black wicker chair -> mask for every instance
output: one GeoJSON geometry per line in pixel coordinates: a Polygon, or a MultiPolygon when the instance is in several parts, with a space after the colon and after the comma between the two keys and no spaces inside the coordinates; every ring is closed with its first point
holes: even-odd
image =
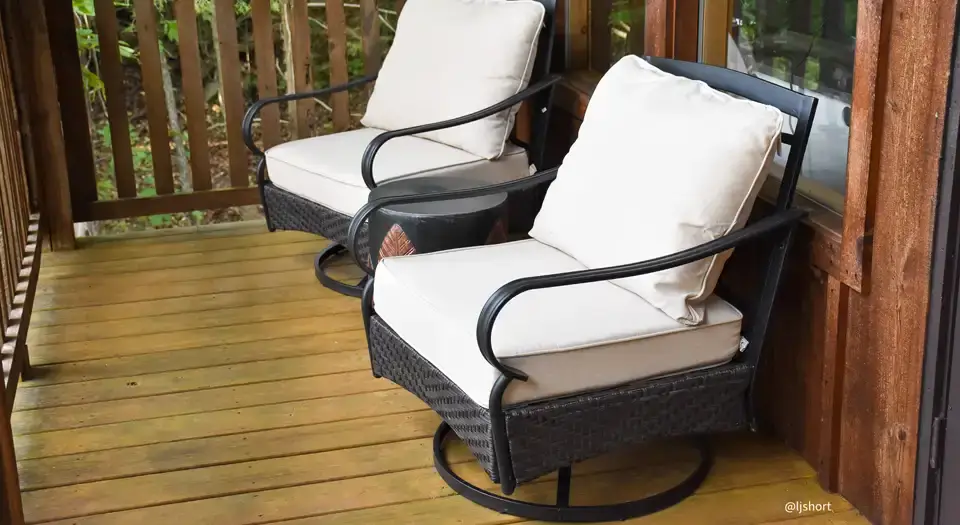
{"type": "MultiPolygon", "coordinates": [[[[309,92],[290,94],[257,101],[246,113],[243,123],[243,136],[248,149],[258,158],[257,181],[269,230],[296,230],[320,235],[332,241],[315,259],[315,271],[318,279],[324,286],[346,295],[360,297],[365,279],[356,285],[343,283],[327,275],[325,269],[334,257],[346,253],[347,231],[353,215],[330,205],[329,200],[336,197],[308,198],[274,184],[267,176],[269,149],[266,153],[256,145],[253,133],[253,124],[262,108],[268,105],[326,96],[373,83],[378,79],[375,75],[357,79],[345,84],[309,92]]],[[[374,162],[382,147],[390,140],[460,126],[502,113],[526,101],[532,109],[529,142],[518,140],[515,128],[508,142],[514,147],[510,155],[523,154],[527,161],[512,179],[518,179],[529,176],[532,167],[544,168],[544,151],[553,87],[561,78],[550,74],[555,27],[554,18],[556,0],[535,0],[544,6],[545,14],[537,45],[537,51],[528,87],[500,102],[467,115],[439,122],[383,132],[371,140],[355,161],[357,180],[361,175],[368,192],[385,180],[374,176],[374,162]]],[[[510,232],[525,232],[531,222],[542,193],[535,191],[519,191],[510,193],[510,232]]],[[[365,226],[356,249],[360,260],[369,261],[365,226]]],[[[482,167],[464,174],[474,179],[485,180],[482,167]]],[[[494,164],[498,161],[490,161],[485,164],[494,164]]]]}
{"type": "MultiPolygon", "coordinates": [[[[435,469],[455,491],[477,504],[502,512],[531,519],[572,522],[619,520],[651,513],[674,505],[693,493],[707,476],[714,462],[705,435],[756,428],[753,400],[755,374],[792,234],[806,213],[791,206],[816,107],[815,99],[748,75],[718,67],[658,58],[646,59],[664,72],[702,81],[717,90],[778,108],[785,116],[796,118],[792,133],[783,132],[779,140],[790,147],[774,212],[739,230],[679,253],[621,266],[539,275],[508,281],[485,301],[474,331],[482,358],[498,373],[486,406],[476,401],[388,325],[374,307],[374,278],[367,282],[361,303],[374,376],[387,378],[418,396],[444,419],[434,438],[435,469]],[[492,350],[493,325],[504,307],[524,292],[627,278],[675,268],[743,245],[768,242],[769,254],[757,293],[733,305],[743,313],[740,350],[729,362],[701,369],[562,396],[510,404],[503,396],[511,384],[538,380],[536,375],[506,364],[492,350]],[[627,503],[601,506],[569,506],[571,464],[630,445],[655,438],[693,437],[701,456],[700,464],[681,484],[655,495],[627,503]],[[504,495],[491,493],[465,482],[450,469],[443,452],[444,441],[452,429],[465,443],[504,495]],[[517,485],[554,471],[559,471],[556,505],[533,504],[509,498],[517,485]]],[[[391,197],[368,203],[355,217],[348,236],[358,244],[360,227],[372,211],[387,205],[440,200],[550,185],[558,171],[552,168],[523,180],[482,188],[428,195],[391,197]]],[[[437,285],[456,289],[455,281],[437,285]]],[[[495,245],[475,250],[498,250],[495,245]]],[[[429,259],[438,254],[415,256],[429,259]]],[[[604,308],[600,304],[583,308],[604,308]]],[[[464,293],[459,288],[448,293],[464,293]]]]}

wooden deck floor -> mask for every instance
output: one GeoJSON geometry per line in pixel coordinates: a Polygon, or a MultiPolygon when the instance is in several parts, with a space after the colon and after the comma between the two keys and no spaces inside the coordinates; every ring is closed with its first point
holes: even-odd
{"type": "MultiPolygon", "coordinates": [[[[439,420],[414,397],[369,373],[358,301],[333,294],[315,283],[310,259],[325,243],[294,232],[267,234],[263,225],[256,223],[89,243],[76,252],[45,255],[30,336],[36,378],[20,386],[12,419],[28,523],[153,525],[318,524],[496,524],[522,521],[482,509],[453,494],[432,470],[430,438],[439,420]]],[[[844,500],[821,491],[809,466],[784,446],[754,435],[719,440],[716,468],[698,493],[679,506],[634,522],[641,524],[844,524],[867,523],[844,500]],[[826,512],[787,513],[784,506],[793,501],[832,505],[826,512]]],[[[591,503],[637,495],[677,478],[690,466],[688,452],[678,447],[654,446],[592,461],[575,468],[574,503],[591,503]]],[[[452,454],[462,475],[478,483],[491,485],[459,447],[452,454]]],[[[547,480],[522,487],[517,494],[535,501],[549,501],[554,486],[547,480]]],[[[342,274],[357,273],[345,265],[342,274]]]]}

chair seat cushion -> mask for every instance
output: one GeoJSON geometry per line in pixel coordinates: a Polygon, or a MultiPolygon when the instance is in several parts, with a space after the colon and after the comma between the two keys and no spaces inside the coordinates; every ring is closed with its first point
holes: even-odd
{"type": "MultiPolygon", "coordinates": [[[[374,128],[363,128],[355,130],[292,141],[266,150],[267,168],[270,180],[278,187],[334,210],[351,216],[368,201],[369,190],[363,181],[360,167],[362,156],[368,144],[384,131],[374,128]]],[[[378,152],[373,167],[374,179],[378,182],[407,177],[430,175],[461,176],[491,183],[504,182],[530,175],[526,151],[513,144],[509,145],[508,154],[496,161],[490,161],[450,146],[419,137],[398,137],[387,142],[378,152]]]]}
{"type": "MultiPolygon", "coordinates": [[[[530,375],[528,382],[513,381],[504,395],[506,405],[605,388],[634,381],[719,365],[728,362],[739,350],[741,314],[732,306],[714,295],[706,301],[704,322],[696,326],[683,325],[633,293],[607,281],[526,292],[507,303],[494,324],[492,341],[495,355],[505,363],[530,375]]],[[[404,340],[456,384],[479,405],[488,407],[490,392],[499,374],[480,354],[476,338],[476,326],[481,308],[494,291],[511,280],[529,276],[583,270],[584,266],[559,250],[531,239],[511,243],[384,259],[376,269],[374,292],[375,312],[404,340]]]]}

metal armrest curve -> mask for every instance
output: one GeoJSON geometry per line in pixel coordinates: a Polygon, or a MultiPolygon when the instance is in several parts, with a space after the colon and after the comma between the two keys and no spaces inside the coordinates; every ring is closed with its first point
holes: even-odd
{"type": "Polygon", "coordinates": [[[342,92],[368,83],[376,80],[377,75],[372,75],[359,78],[346,83],[314,91],[294,93],[258,100],[247,111],[242,122],[242,132],[245,145],[256,156],[262,157],[265,153],[255,145],[253,138],[252,129],[253,123],[260,111],[266,106],[271,104],[305,99],[342,92]]]}
{"type": "Polygon", "coordinates": [[[477,325],[477,339],[480,350],[487,362],[509,379],[527,380],[528,376],[523,372],[499,362],[492,349],[492,330],[497,317],[507,303],[522,293],[532,290],[634,277],[673,268],[715,255],[778,232],[785,234],[797,225],[808,213],[804,210],[794,208],[776,213],[742,229],[706,243],[672,254],[644,261],[611,267],[584,270],[523,278],[509,282],[494,292],[482,308],[477,325]]]}
{"type": "Polygon", "coordinates": [[[373,166],[375,158],[380,148],[390,140],[394,138],[450,128],[476,121],[496,114],[524,101],[535,94],[551,88],[563,78],[558,75],[551,75],[539,82],[494,105],[470,114],[440,122],[421,125],[382,133],[369,143],[364,152],[361,162],[361,172],[365,185],[372,190],[377,186],[373,175],[373,166]]]}

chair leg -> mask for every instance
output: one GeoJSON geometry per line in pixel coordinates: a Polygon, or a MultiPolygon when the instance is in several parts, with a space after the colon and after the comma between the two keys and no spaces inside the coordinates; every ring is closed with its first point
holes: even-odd
{"type": "Polygon", "coordinates": [[[560,468],[557,490],[557,501],[555,505],[529,503],[490,492],[470,484],[452,471],[445,457],[444,443],[451,429],[446,423],[441,423],[434,437],[434,464],[439,475],[454,491],[474,503],[501,513],[533,520],[560,522],[594,522],[619,521],[651,514],[675,505],[694,493],[706,478],[713,465],[713,454],[705,438],[696,440],[696,446],[700,454],[700,464],[688,477],[678,484],[662,492],[634,501],[607,505],[585,506],[569,506],[571,478],[571,467],[560,468]]]}
{"type": "Polygon", "coordinates": [[[354,285],[347,284],[337,280],[327,275],[326,271],[328,263],[333,260],[336,256],[348,253],[347,250],[343,245],[332,243],[321,252],[317,256],[315,260],[315,274],[319,282],[325,287],[341,294],[353,297],[360,298],[362,295],[364,287],[369,277],[365,276],[358,284],[354,285]]]}

